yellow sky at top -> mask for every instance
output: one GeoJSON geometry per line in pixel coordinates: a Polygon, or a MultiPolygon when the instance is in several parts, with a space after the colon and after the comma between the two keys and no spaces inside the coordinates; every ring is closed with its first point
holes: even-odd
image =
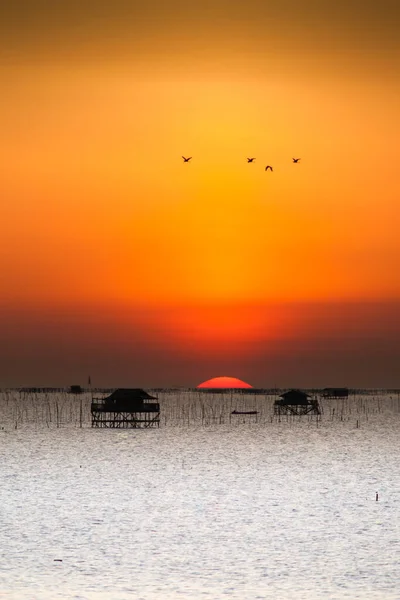
{"type": "Polygon", "coordinates": [[[1,114],[2,146],[0,150],[2,221],[0,265],[4,284],[3,302],[30,303],[167,303],[266,302],[279,299],[399,298],[400,286],[395,270],[400,256],[398,199],[400,190],[396,154],[400,130],[398,110],[399,86],[395,76],[399,55],[388,14],[383,25],[374,12],[365,26],[350,9],[318,11],[316,2],[306,2],[303,12],[290,2],[269,14],[262,9],[259,19],[250,9],[261,9],[261,3],[253,2],[245,15],[239,4],[205,3],[202,8],[166,11],[143,12],[130,21],[132,4],[121,2],[118,18],[107,20],[107,12],[90,21],[86,13],[62,27],[62,19],[50,14],[49,21],[9,20],[8,49],[3,39],[1,114]],[[182,165],[181,154],[193,156],[192,164],[182,165]],[[274,174],[263,172],[267,163],[274,164],[274,174]],[[290,158],[301,155],[302,162],[293,166],[290,158]],[[248,155],[258,157],[252,166],[245,162],[248,155]],[[292,19],[285,10],[296,10],[292,19]]]}

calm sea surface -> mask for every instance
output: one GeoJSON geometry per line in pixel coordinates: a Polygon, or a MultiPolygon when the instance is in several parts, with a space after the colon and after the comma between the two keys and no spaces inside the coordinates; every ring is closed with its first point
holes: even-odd
{"type": "Polygon", "coordinates": [[[198,394],[159,395],[164,416],[159,429],[139,430],[91,429],[85,399],[83,422],[79,427],[80,400],[62,395],[28,396],[11,392],[0,394],[0,513],[0,598],[27,600],[219,599],[380,599],[400,599],[400,472],[399,463],[400,417],[398,396],[355,397],[341,404],[325,404],[320,422],[307,417],[277,421],[271,414],[272,398],[212,397],[200,411],[197,404],[204,402],[198,394]],[[256,407],[261,407],[257,422],[249,417],[229,422],[228,408],[256,407]]]}

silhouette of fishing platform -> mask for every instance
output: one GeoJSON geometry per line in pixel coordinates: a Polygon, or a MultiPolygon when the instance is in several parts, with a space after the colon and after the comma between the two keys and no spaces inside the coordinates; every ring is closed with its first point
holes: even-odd
{"type": "Polygon", "coordinates": [[[320,415],[321,412],[318,400],[310,398],[310,395],[300,390],[290,390],[280,395],[281,400],[276,400],[274,404],[274,415],[296,415],[298,416],[310,414],[320,415]]]}
{"type": "Polygon", "coordinates": [[[79,385],[71,385],[69,389],[69,393],[74,394],[79,394],[83,393],[83,390],[81,386],[79,385]]]}
{"type": "Polygon", "coordinates": [[[322,396],[327,399],[333,399],[348,398],[349,392],[350,391],[346,388],[326,388],[322,390],[322,396]]]}
{"type": "Polygon", "coordinates": [[[160,419],[160,406],[158,402],[149,402],[149,400],[157,400],[157,397],[152,396],[142,389],[135,388],[133,389],[118,389],[109,396],[104,398],[93,398],[91,405],[92,427],[103,428],[142,428],[159,427],[160,419]]]}

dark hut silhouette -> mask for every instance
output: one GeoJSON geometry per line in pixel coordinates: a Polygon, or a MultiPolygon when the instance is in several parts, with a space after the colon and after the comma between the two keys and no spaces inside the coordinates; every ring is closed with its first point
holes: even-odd
{"type": "Polygon", "coordinates": [[[348,398],[349,392],[350,391],[346,388],[325,388],[322,392],[322,396],[327,399],[348,398]]]}
{"type": "Polygon", "coordinates": [[[81,394],[83,391],[81,386],[79,385],[71,385],[69,389],[69,393],[74,394],[81,394]]]}
{"type": "Polygon", "coordinates": [[[310,395],[301,390],[292,389],[280,395],[280,400],[276,400],[274,404],[274,411],[276,415],[287,414],[296,415],[317,414],[317,415],[321,414],[318,402],[317,400],[312,399],[310,395]]]}
{"type": "Polygon", "coordinates": [[[152,396],[142,389],[138,388],[128,389],[122,388],[114,391],[110,396],[103,398],[93,398],[91,405],[92,423],[92,427],[123,428],[134,428],[159,426],[160,416],[160,406],[158,402],[149,402],[149,400],[157,400],[157,397],[152,396]]]}

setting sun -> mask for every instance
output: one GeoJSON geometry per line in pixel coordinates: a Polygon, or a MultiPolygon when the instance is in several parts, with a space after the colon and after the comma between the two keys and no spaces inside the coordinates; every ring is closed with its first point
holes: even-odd
{"type": "Polygon", "coordinates": [[[217,389],[221,388],[228,389],[253,388],[254,387],[238,378],[223,376],[210,379],[202,383],[197,386],[198,389],[204,388],[213,389],[217,389]]]}

